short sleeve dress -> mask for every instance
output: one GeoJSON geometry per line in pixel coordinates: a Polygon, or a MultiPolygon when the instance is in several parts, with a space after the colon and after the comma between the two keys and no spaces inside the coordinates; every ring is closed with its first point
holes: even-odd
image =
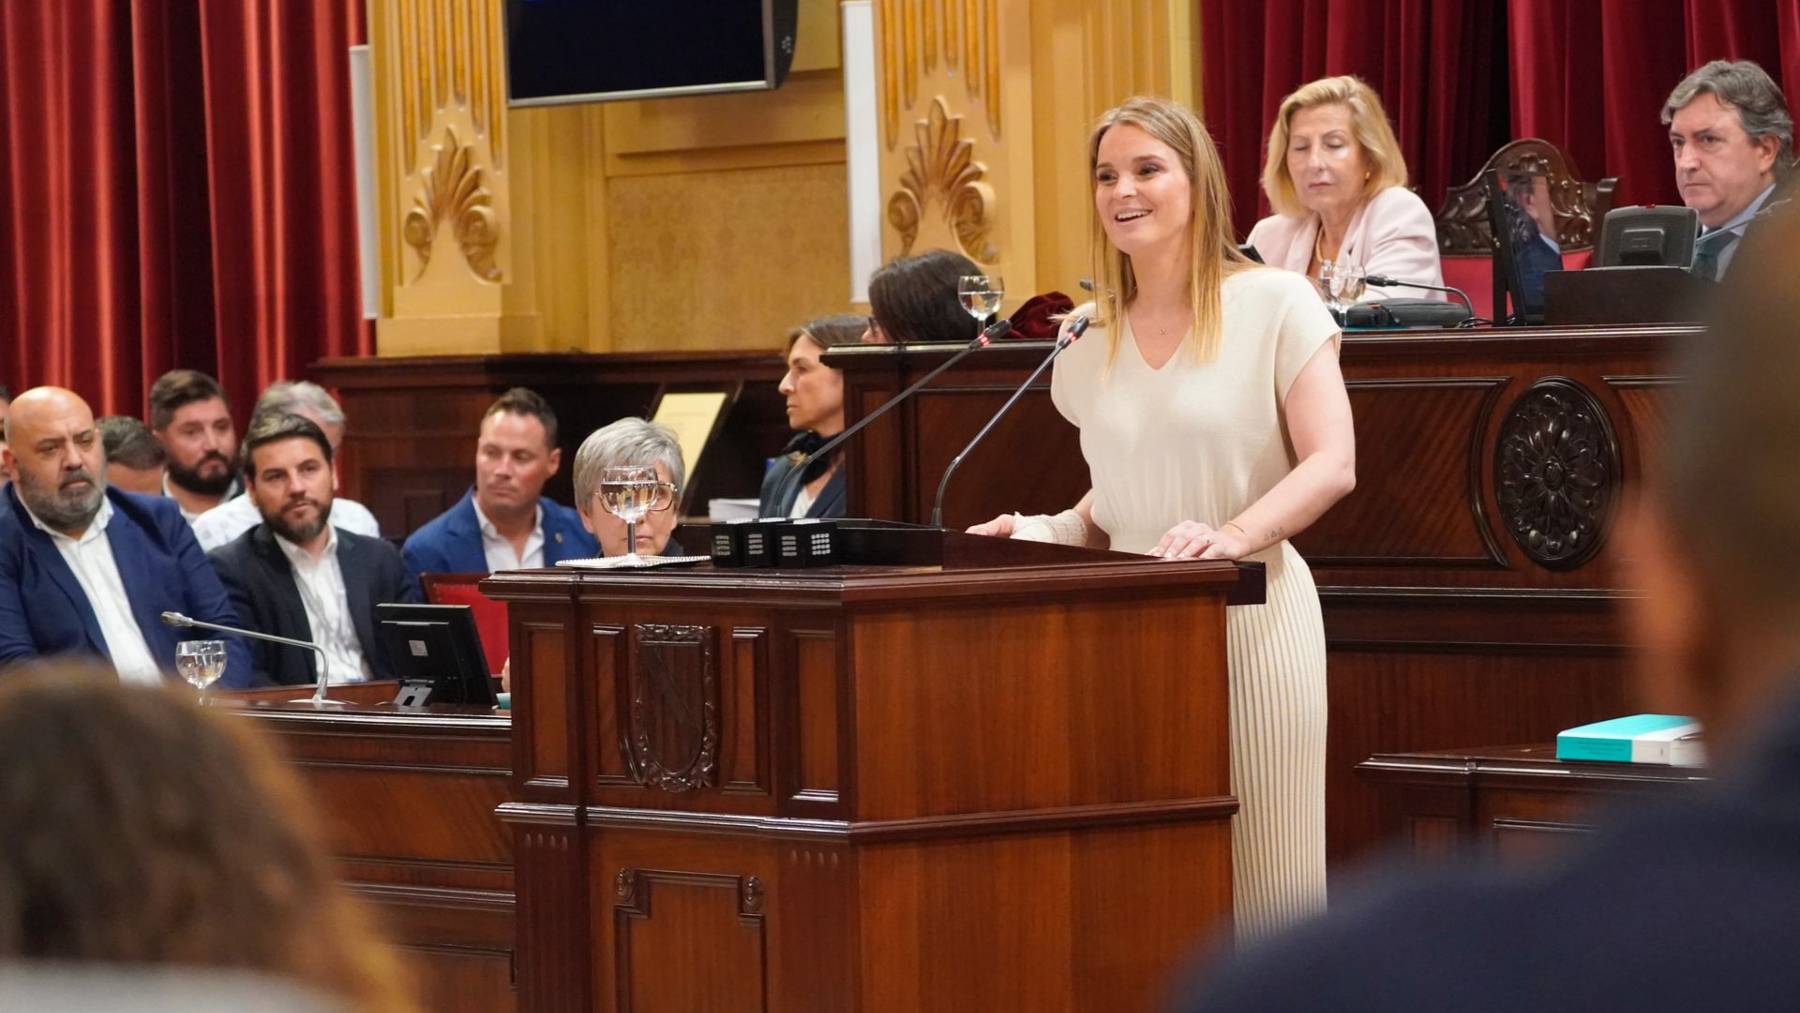
{"type": "MultiPolygon", "coordinates": [[[[1222,287],[1223,326],[1218,354],[1211,362],[1197,362],[1185,344],[1158,370],[1146,363],[1124,318],[1110,323],[1119,330],[1116,342],[1098,325],[1059,358],[1053,370],[1052,397],[1059,411],[1077,427],[1094,488],[1093,517],[1116,551],[1145,552],[1183,519],[1220,527],[1265,494],[1296,465],[1280,406],[1305,363],[1339,332],[1308,279],[1290,272],[1257,267],[1228,275],[1222,287]]],[[[1325,646],[1318,595],[1306,563],[1285,539],[1252,557],[1267,564],[1267,603],[1227,609],[1231,780],[1241,806],[1233,825],[1235,919],[1239,941],[1277,930],[1323,906],[1325,895],[1324,789],[1326,718],[1325,646]]]]}

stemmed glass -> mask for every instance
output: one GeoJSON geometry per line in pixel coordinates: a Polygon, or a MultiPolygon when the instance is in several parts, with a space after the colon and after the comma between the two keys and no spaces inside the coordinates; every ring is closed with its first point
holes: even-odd
{"type": "Polygon", "coordinates": [[[1341,319],[1348,306],[1360,300],[1366,288],[1366,275],[1362,268],[1348,262],[1322,262],[1319,268],[1318,283],[1328,307],[1341,319]]]}
{"type": "Polygon", "coordinates": [[[188,640],[177,643],[176,666],[179,675],[199,691],[201,705],[211,702],[207,689],[224,674],[226,663],[226,646],[223,640],[188,640]]]}
{"type": "Polygon", "coordinates": [[[958,278],[958,296],[963,308],[981,325],[999,309],[1004,291],[1003,279],[998,275],[966,275],[958,278]]]}
{"type": "Polygon", "coordinates": [[[653,465],[622,465],[606,467],[603,471],[600,491],[602,506],[626,522],[628,551],[622,559],[624,566],[642,560],[636,551],[635,527],[655,506],[659,491],[659,480],[653,465]]]}

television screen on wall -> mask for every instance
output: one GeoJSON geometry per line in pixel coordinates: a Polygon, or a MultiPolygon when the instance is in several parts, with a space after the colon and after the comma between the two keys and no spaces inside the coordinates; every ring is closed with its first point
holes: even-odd
{"type": "Polygon", "coordinates": [[[774,89],[784,80],[794,50],[796,0],[507,0],[505,10],[509,104],[523,106],[626,100],[774,89]]]}

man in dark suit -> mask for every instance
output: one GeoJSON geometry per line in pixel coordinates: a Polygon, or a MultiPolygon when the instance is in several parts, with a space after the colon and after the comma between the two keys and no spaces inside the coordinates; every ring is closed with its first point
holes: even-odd
{"type": "Polygon", "coordinates": [[[1793,171],[1793,122],[1783,91],[1760,66],[1748,60],[1714,60],[1693,71],[1674,88],[1663,106],[1662,122],[1668,126],[1677,184],[1684,204],[1696,210],[1702,228],[1695,245],[1693,273],[1712,280],[1723,279],[1744,239],[1766,209],[1792,194],[1781,193],[1793,171]]]}
{"type": "MultiPolygon", "coordinates": [[[[394,678],[393,666],[376,631],[375,604],[412,600],[400,553],[385,541],[336,528],[330,523],[334,485],[331,444],[322,429],[303,416],[273,411],[254,418],[244,441],[246,491],[263,521],[209,555],[236,608],[254,628],[266,633],[317,643],[323,649],[332,684],[394,678]]],[[[312,684],[318,679],[318,655],[305,649],[253,640],[253,665],[258,675],[279,684],[312,684]]]]}
{"type": "Polygon", "coordinates": [[[1800,581],[1800,472],[1791,465],[1792,448],[1800,444],[1800,402],[1792,388],[1800,369],[1800,294],[1783,253],[1800,243],[1800,220],[1789,211],[1746,238],[1746,258],[1728,278],[1706,339],[1690,342],[1676,374],[1688,378],[1665,426],[1664,460],[1653,470],[1630,535],[1628,583],[1642,592],[1625,603],[1638,659],[1639,696],[1650,710],[1697,716],[1706,730],[1712,781],[1574,844],[1561,861],[1532,867],[1451,872],[1356,898],[1335,897],[1330,915],[1281,939],[1244,951],[1235,963],[1201,971],[1184,1011],[1313,1010],[1786,1010],[1800,997],[1800,962],[1793,958],[1794,899],[1800,896],[1800,581]]]}
{"type": "MultiPolygon", "coordinates": [[[[159,621],[162,611],[179,611],[202,621],[239,625],[228,598],[174,502],[108,489],[103,444],[90,408],[77,394],[58,388],[42,387],[21,393],[11,404],[0,459],[16,480],[0,494],[0,666],[53,654],[87,654],[107,657],[125,680],[155,682],[174,670],[176,632],[159,621]]],[[[219,685],[240,688],[254,684],[248,653],[237,638],[227,638],[227,667],[219,685]]]]}
{"type": "Polygon", "coordinates": [[[555,565],[560,560],[596,557],[599,547],[575,511],[540,495],[544,484],[560,467],[556,416],[543,397],[525,388],[512,388],[491,405],[482,419],[476,453],[476,485],[452,508],[414,532],[405,543],[403,554],[408,572],[415,581],[424,573],[484,573],[555,565]]]}

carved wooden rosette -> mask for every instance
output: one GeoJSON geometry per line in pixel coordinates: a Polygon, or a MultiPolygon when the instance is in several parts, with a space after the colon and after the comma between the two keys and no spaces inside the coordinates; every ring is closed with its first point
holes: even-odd
{"type": "Polygon", "coordinates": [[[992,186],[984,181],[987,166],[973,158],[974,142],[962,136],[962,115],[952,115],[942,95],[930,101],[927,118],[915,121],[916,142],[904,150],[907,167],[887,205],[888,221],[902,237],[901,255],[911,254],[917,245],[927,248],[953,245],[978,262],[993,263],[1000,255],[988,240],[996,198],[992,186]],[[928,241],[919,244],[922,231],[928,241]]]}
{"type": "Polygon", "coordinates": [[[628,674],[629,722],[625,738],[625,760],[633,778],[639,783],[672,792],[682,792],[715,784],[720,733],[716,627],[638,623],[633,629],[634,650],[628,674]]]}
{"type": "Polygon", "coordinates": [[[419,257],[419,268],[412,281],[422,277],[429,264],[432,247],[440,223],[448,219],[468,268],[485,281],[500,281],[500,272],[495,260],[499,231],[492,195],[484,185],[482,171],[476,164],[472,146],[461,143],[453,127],[446,127],[443,142],[434,146],[435,156],[432,166],[418,174],[422,184],[403,223],[402,236],[419,257]]]}
{"type": "Polygon", "coordinates": [[[1566,569],[1579,566],[1593,556],[1603,539],[1620,483],[1620,454],[1612,423],[1599,401],[1582,385],[1561,377],[1540,380],[1513,402],[1501,426],[1495,457],[1495,487],[1502,523],[1528,557],[1545,568],[1566,569]]]}

